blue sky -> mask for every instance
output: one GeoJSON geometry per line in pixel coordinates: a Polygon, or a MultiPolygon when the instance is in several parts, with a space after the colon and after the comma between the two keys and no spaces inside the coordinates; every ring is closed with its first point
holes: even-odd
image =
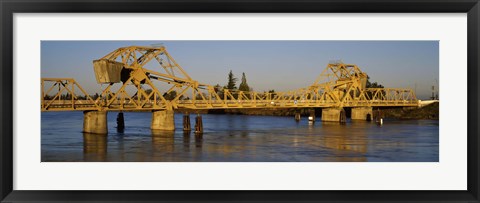
{"type": "Polygon", "coordinates": [[[346,63],[355,64],[370,76],[370,80],[378,82],[386,87],[411,88],[416,90],[418,99],[427,99],[431,94],[431,87],[439,77],[439,41],[433,41],[41,41],[41,77],[73,77],[90,95],[101,91],[101,85],[96,83],[92,61],[98,59],[120,47],[136,45],[145,46],[162,43],[173,57],[192,78],[200,82],[213,85],[218,84],[223,85],[227,84],[227,74],[231,69],[235,76],[240,80],[242,72],[245,72],[248,83],[255,91],[262,91],[272,89],[283,91],[305,87],[311,85],[331,60],[341,60],[346,63]]]}

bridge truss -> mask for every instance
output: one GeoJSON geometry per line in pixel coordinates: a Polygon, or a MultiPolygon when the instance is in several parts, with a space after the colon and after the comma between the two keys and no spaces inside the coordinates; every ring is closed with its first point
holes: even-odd
{"type": "Polygon", "coordinates": [[[95,74],[97,82],[105,86],[97,97],[92,97],[72,78],[42,78],[41,85],[42,90],[41,107],[42,111],[58,111],[89,110],[122,111],[191,109],[261,108],[354,107],[418,106],[418,102],[412,89],[388,88],[366,88],[367,74],[359,69],[355,64],[333,63],[328,65],[313,84],[307,87],[291,91],[270,93],[262,92],[251,92],[223,89],[216,89],[210,85],[200,83],[190,77],[187,73],[171,56],[164,47],[147,47],[131,46],[117,49],[98,60],[93,61],[95,74]]]}

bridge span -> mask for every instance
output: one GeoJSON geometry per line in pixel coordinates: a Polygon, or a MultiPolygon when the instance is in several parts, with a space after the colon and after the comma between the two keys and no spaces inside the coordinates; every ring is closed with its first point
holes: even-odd
{"type": "MultiPolygon", "coordinates": [[[[132,46],[120,48],[93,62],[94,71],[97,82],[106,86],[97,97],[92,97],[72,78],[42,78],[41,83],[42,92],[41,103],[41,112],[56,111],[84,111],[84,132],[103,134],[107,134],[107,111],[152,111],[151,130],[174,130],[174,109],[186,109],[193,110],[216,109],[271,108],[322,108],[322,121],[337,122],[344,120],[345,116],[344,108],[352,108],[352,119],[358,119],[365,120],[373,116],[373,107],[419,107],[420,103],[411,89],[393,88],[366,88],[368,75],[353,64],[335,63],[329,63],[313,84],[307,87],[285,92],[277,92],[273,93],[222,89],[193,80],[187,73],[170,55],[164,47],[147,47],[132,46]],[[157,69],[152,70],[152,66],[157,69]]],[[[184,117],[184,130],[190,130],[189,117],[184,117]]],[[[201,118],[197,121],[197,125],[201,125],[201,118]]],[[[201,132],[203,129],[195,129],[201,132]]]]}

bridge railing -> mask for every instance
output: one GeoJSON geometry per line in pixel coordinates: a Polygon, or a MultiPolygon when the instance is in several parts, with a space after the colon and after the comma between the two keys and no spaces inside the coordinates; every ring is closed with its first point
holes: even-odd
{"type": "Polygon", "coordinates": [[[192,91],[192,99],[181,99],[179,94],[173,99],[166,99],[161,95],[159,91],[148,91],[140,89],[134,94],[128,92],[124,89],[113,91],[108,87],[96,98],[88,95],[80,85],[72,78],[42,78],[42,98],[41,105],[42,111],[94,110],[153,110],[166,109],[169,104],[176,108],[204,109],[239,108],[289,108],[312,107],[337,107],[374,106],[416,106],[418,103],[413,91],[406,89],[384,88],[367,88],[362,94],[365,96],[341,101],[332,96],[333,93],[317,89],[303,88],[297,91],[266,93],[224,90],[219,92],[208,89],[203,92],[192,87],[185,88],[182,92],[192,91]]]}

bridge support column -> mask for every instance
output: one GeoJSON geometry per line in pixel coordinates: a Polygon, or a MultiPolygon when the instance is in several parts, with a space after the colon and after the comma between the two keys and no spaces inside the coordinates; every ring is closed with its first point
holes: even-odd
{"type": "Polygon", "coordinates": [[[203,124],[202,117],[201,115],[197,115],[196,118],[195,129],[195,133],[198,134],[202,134],[203,132],[203,124]]]}
{"type": "Polygon", "coordinates": [[[322,122],[338,122],[342,121],[341,116],[343,115],[344,117],[345,113],[345,112],[343,108],[323,108],[322,110],[322,114],[321,118],[322,122]]]}
{"type": "Polygon", "coordinates": [[[87,133],[100,134],[106,134],[108,133],[107,122],[107,111],[84,111],[84,115],[83,132],[87,133]]]}
{"type": "Polygon", "coordinates": [[[121,113],[118,113],[117,118],[117,132],[122,132],[120,133],[124,132],[125,127],[124,118],[123,112],[119,112],[121,113]]]}
{"type": "Polygon", "coordinates": [[[297,122],[301,120],[301,116],[300,112],[296,112],[295,115],[295,121],[297,121],[297,122]]]}
{"type": "Polygon", "coordinates": [[[183,130],[186,131],[190,131],[191,129],[190,115],[187,112],[185,115],[184,113],[183,120],[183,130]]]}
{"type": "Polygon", "coordinates": [[[382,125],[383,123],[383,117],[384,117],[383,113],[380,109],[376,109],[378,110],[373,111],[373,118],[377,124],[382,125]]]}
{"type": "Polygon", "coordinates": [[[373,117],[373,112],[372,107],[355,107],[351,109],[351,119],[354,120],[364,120],[371,121],[373,117]]]}
{"type": "Polygon", "coordinates": [[[159,110],[157,111],[152,111],[152,115],[151,128],[153,130],[175,130],[174,117],[174,111],[172,110],[159,110]]]}
{"type": "Polygon", "coordinates": [[[314,109],[310,109],[309,111],[309,115],[308,120],[312,122],[315,122],[316,119],[315,114],[315,110],[314,109]]]}

